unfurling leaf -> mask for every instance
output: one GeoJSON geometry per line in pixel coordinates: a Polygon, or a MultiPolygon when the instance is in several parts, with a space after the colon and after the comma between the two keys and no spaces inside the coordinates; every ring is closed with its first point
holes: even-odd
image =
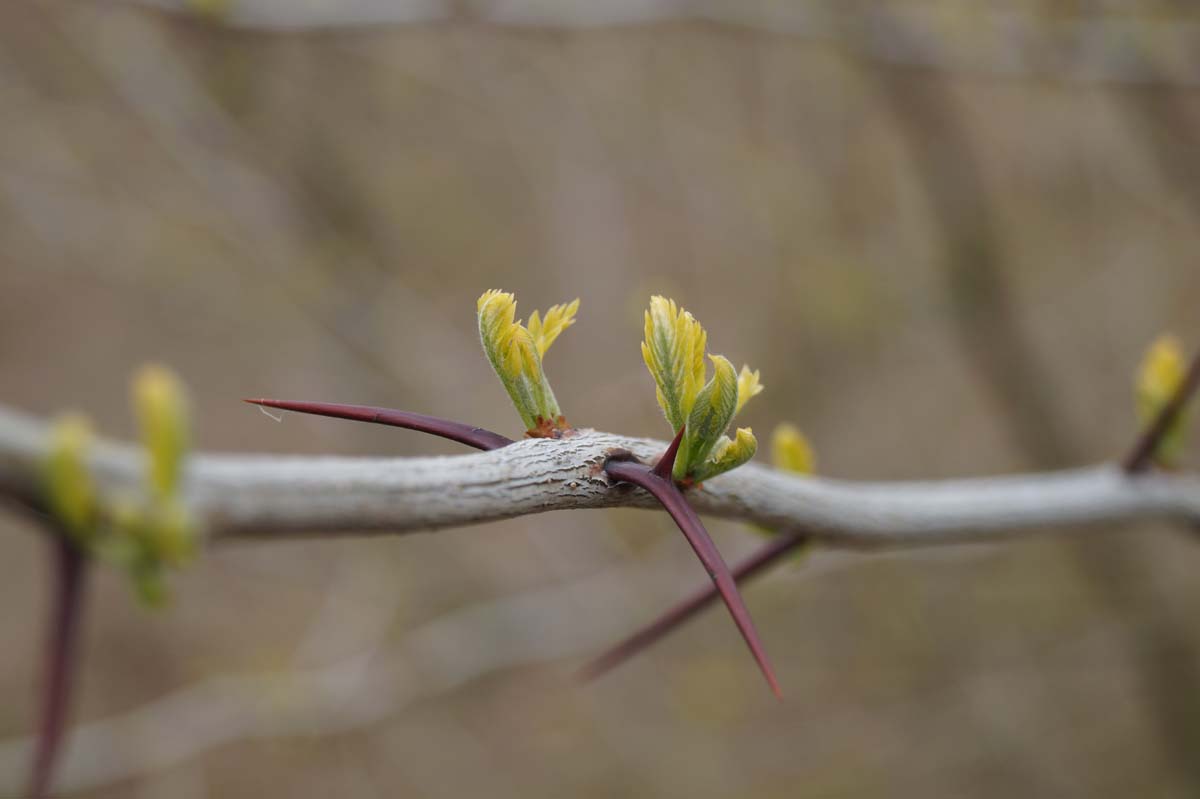
{"type": "Polygon", "coordinates": [[[749,430],[739,431],[736,441],[729,441],[725,432],[733,418],[749,399],[762,391],[758,372],[744,365],[739,376],[727,359],[719,355],[710,355],[714,369],[713,377],[705,383],[706,371],[704,360],[707,334],[692,315],[667,298],[654,295],[645,314],[645,336],[642,346],[643,357],[656,385],[657,399],[673,431],[686,430],[673,471],[673,479],[698,481],[736,467],[752,457],[756,444],[749,430]]]}
{"type": "Polygon", "coordinates": [[[686,424],[693,404],[704,383],[705,372],[704,357],[707,334],[690,313],[678,307],[674,301],[660,296],[653,296],[645,316],[642,354],[648,369],[656,384],[657,399],[674,433],[686,424]]]}
{"type": "Polygon", "coordinates": [[[803,474],[812,474],[815,470],[815,457],[811,446],[806,437],[794,425],[783,423],[776,427],[771,436],[771,453],[773,465],[780,470],[803,474]]]}
{"type": "MultiPolygon", "coordinates": [[[[1136,413],[1142,425],[1150,425],[1180,389],[1186,374],[1186,365],[1181,343],[1172,335],[1162,335],[1155,340],[1145,354],[1138,373],[1135,386],[1136,413]]],[[[1184,442],[1189,413],[1183,409],[1161,438],[1154,455],[1154,461],[1163,465],[1175,464],[1184,442]]]]}
{"type": "Polygon", "coordinates": [[[529,433],[535,435],[549,435],[553,430],[565,428],[565,423],[553,392],[543,370],[542,357],[562,331],[573,324],[580,300],[551,307],[542,318],[536,311],[531,317],[528,328],[515,319],[516,303],[511,293],[489,290],[478,299],[477,307],[480,335],[485,354],[510,397],[529,433]]]}
{"type": "Polygon", "coordinates": [[[733,418],[737,403],[738,393],[737,377],[732,364],[722,356],[714,354],[711,358],[714,368],[714,375],[697,395],[688,417],[686,431],[674,474],[677,479],[681,479],[695,472],[707,459],[733,418]]]}
{"type": "Polygon", "coordinates": [[[698,483],[738,467],[752,459],[757,450],[757,441],[750,428],[738,428],[733,441],[722,434],[708,459],[698,466],[693,475],[693,479],[698,483]]]}
{"type": "Polygon", "coordinates": [[[737,402],[735,413],[739,413],[749,399],[762,392],[764,386],[759,382],[760,378],[759,370],[751,371],[748,365],[744,365],[738,377],[738,385],[737,402]]]}
{"type": "Polygon", "coordinates": [[[51,512],[77,542],[85,542],[94,535],[98,504],[96,488],[87,468],[87,458],[93,438],[91,426],[83,416],[69,415],[58,420],[52,428],[50,449],[45,464],[45,484],[47,501],[51,512]]]}
{"type": "Polygon", "coordinates": [[[528,329],[534,340],[539,356],[543,356],[561,332],[574,323],[574,318],[580,303],[578,298],[570,303],[555,305],[546,311],[544,319],[539,318],[539,314],[536,310],[532,313],[529,320],[528,329]]]}

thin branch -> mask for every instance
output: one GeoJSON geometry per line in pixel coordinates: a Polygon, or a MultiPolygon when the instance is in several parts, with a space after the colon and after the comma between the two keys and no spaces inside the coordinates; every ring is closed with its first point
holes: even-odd
{"type": "Polygon", "coordinates": [[[490,431],[463,423],[423,414],[379,407],[318,402],[296,401],[258,398],[243,400],[248,403],[277,409],[403,428],[431,434],[486,451],[497,449],[513,443],[511,439],[490,431]]]}
{"type": "MultiPolygon", "coordinates": [[[[613,507],[658,508],[652,495],[628,485],[613,485],[603,468],[613,451],[627,450],[648,463],[666,448],[665,442],[583,430],[563,439],[526,439],[493,451],[449,457],[400,458],[197,454],[189,461],[183,490],[190,512],[211,543],[238,538],[381,532],[396,534],[486,522],[552,510],[613,507]]],[[[1187,474],[1147,473],[1129,477],[1114,463],[1062,471],[957,480],[869,483],[790,475],[752,462],[689,490],[688,501],[698,511],[776,529],[803,529],[826,546],[896,546],[984,540],[1036,528],[1055,528],[1140,519],[1171,519],[1186,523],[1200,522],[1200,478],[1187,474]]],[[[42,468],[49,443],[47,424],[0,406],[0,495],[29,506],[39,501],[42,468]]],[[[141,484],[142,454],[138,448],[98,441],[88,465],[103,491],[134,491],[141,484]]]]}
{"type": "Polygon", "coordinates": [[[28,799],[39,799],[48,796],[70,701],[71,689],[76,670],[82,603],[85,587],[87,560],[80,550],[60,532],[54,532],[50,545],[53,550],[55,580],[51,614],[47,627],[48,631],[42,677],[43,682],[38,734],[27,791],[28,799]]]}
{"type": "Polygon", "coordinates": [[[1124,469],[1131,474],[1144,471],[1152,465],[1154,455],[1160,443],[1184,409],[1189,400],[1200,386],[1200,351],[1193,358],[1184,379],[1168,403],[1164,405],[1158,414],[1146,428],[1122,463],[1124,469]]]}

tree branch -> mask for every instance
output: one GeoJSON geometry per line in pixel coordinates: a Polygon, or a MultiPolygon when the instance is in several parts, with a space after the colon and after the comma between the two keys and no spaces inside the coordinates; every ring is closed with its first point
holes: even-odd
{"type": "MultiPolygon", "coordinates": [[[[449,457],[396,458],[199,454],[189,462],[185,493],[192,513],[211,541],[250,537],[369,532],[404,533],[486,522],[544,511],[612,507],[657,507],[651,495],[630,485],[612,485],[601,469],[612,450],[627,449],[647,461],[662,452],[667,443],[585,430],[565,439],[524,440],[491,452],[449,457]]],[[[792,476],[755,464],[748,464],[688,492],[696,511],[775,528],[803,528],[826,545],[885,546],[980,540],[1023,529],[1152,518],[1200,522],[1200,477],[1152,473],[1126,476],[1115,463],[1064,471],[960,480],[872,483],[792,476]]],[[[0,493],[32,508],[39,505],[41,467],[49,440],[46,423],[0,406],[0,493]]],[[[141,453],[132,447],[101,442],[94,451],[90,466],[104,489],[135,490],[140,481],[141,453]]]]}

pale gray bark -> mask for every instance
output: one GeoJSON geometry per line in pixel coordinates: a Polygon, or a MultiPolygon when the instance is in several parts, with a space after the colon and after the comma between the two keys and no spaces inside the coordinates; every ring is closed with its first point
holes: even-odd
{"type": "MultiPolygon", "coordinates": [[[[496,451],[449,457],[391,458],[199,454],[190,460],[185,495],[196,520],[212,542],[241,537],[374,532],[396,534],[485,522],[544,511],[612,507],[655,507],[649,495],[628,485],[611,485],[601,468],[609,454],[623,449],[649,460],[666,448],[664,442],[585,430],[563,440],[525,440],[496,451]]],[[[750,463],[688,492],[697,511],[774,528],[805,528],[831,546],[914,545],[958,540],[973,541],[1031,528],[1061,527],[1147,518],[1200,523],[1200,477],[1157,473],[1127,477],[1115,463],[1055,472],[941,481],[866,483],[790,475],[750,463]]],[[[0,407],[0,492],[28,504],[37,504],[41,464],[49,438],[46,423],[0,407]]],[[[142,466],[137,449],[105,442],[94,447],[93,472],[106,491],[137,490],[142,466]]]]}

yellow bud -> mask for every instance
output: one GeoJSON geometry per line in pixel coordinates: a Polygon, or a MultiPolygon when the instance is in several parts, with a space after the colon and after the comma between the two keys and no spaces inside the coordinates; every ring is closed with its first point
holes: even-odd
{"type": "Polygon", "coordinates": [[[1177,338],[1168,333],[1157,338],[1148,349],[1141,363],[1136,382],[1139,415],[1144,423],[1151,421],[1161,408],[1170,400],[1184,380],[1186,367],[1181,344],[1177,338]]]}
{"type": "Polygon", "coordinates": [[[48,503],[53,514],[76,540],[83,541],[93,536],[97,510],[97,491],[87,468],[87,458],[93,438],[91,427],[85,417],[70,415],[59,419],[52,427],[50,449],[45,464],[45,483],[48,503]]]}
{"type": "Polygon", "coordinates": [[[541,356],[563,330],[571,324],[579,301],[552,307],[543,319],[535,311],[527,328],[515,319],[516,303],[512,294],[492,289],[481,296],[477,304],[479,328],[482,344],[489,361],[529,430],[539,429],[547,421],[552,424],[562,415],[542,368],[541,356]]]}
{"type": "MultiPolygon", "coordinates": [[[[1137,416],[1143,425],[1150,425],[1179,390],[1186,377],[1186,364],[1181,343],[1176,337],[1166,334],[1158,337],[1151,345],[1143,358],[1135,382],[1135,403],[1137,416]]],[[[1155,454],[1155,460],[1164,465],[1170,465],[1175,461],[1184,442],[1188,414],[1184,409],[1162,437],[1155,454]]]]}
{"type": "Polygon", "coordinates": [[[815,468],[815,456],[807,438],[793,425],[785,423],[777,426],[773,432],[771,440],[772,460],[776,468],[786,471],[804,474],[812,474],[815,468]]]}
{"type": "Polygon", "coordinates": [[[134,403],[148,459],[147,479],[152,493],[158,497],[171,497],[177,492],[184,460],[189,443],[188,412],[184,389],[173,373],[161,366],[149,365],[142,368],[135,377],[133,389],[134,403]]]}

